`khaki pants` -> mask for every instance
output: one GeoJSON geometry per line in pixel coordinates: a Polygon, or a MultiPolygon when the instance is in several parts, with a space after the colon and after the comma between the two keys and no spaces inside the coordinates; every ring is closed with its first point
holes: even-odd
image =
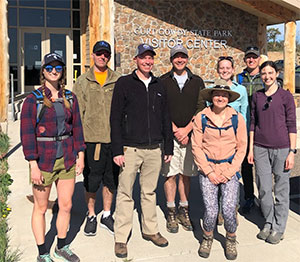
{"type": "Polygon", "coordinates": [[[117,191],[116,205],[114,229],[115,233],[115,242],[126,243],[132,227],[134,202],[132,196],[133,187],[136,177],[136,172],[140,169],[141,204],[142,212],[142,231],[146,234],[154,234],[158,233],[157,217],[156,210],[156,193],[154,192],[156,188],[161,167],[161,150],[159,147],[154,149],[143,149],[131,147],[127,147],[124,151],[125,161],[125,167],[121,168],[119,178],[119,183],[117,191]]]}

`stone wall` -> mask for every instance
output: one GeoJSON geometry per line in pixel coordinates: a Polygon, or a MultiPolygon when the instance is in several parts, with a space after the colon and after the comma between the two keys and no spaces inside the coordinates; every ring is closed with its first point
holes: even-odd
{"type": "Polygon", "coordinates": [[[244,66],[243,58],[244,56],[243,50],[248,46],[257,44],[257,32],[258,18],[241,10],[225,4],[219,1],[211,0],[162,0],[158,1],[152,0],[115,0],[115,18],[114,25],[115,51],[120,54],[121,58],[120,66],[115,69],[123,74],[129,74],[135,67],[133,60],[136,50],[137,45],[146,40],[156,48],[155,66],[153,70],[155,75],[160,75],[166,72],[171,68],[169,59],[170,49],[176,42],[181,42],[189,48],[190,59],[189,64],[190,69],[195,73],[200,75],[205,80],[211,80],[217,78],[216,69],[216,63],[219,56],[232,56],[236,62],[236,72],[240,72],[244,66]]]}

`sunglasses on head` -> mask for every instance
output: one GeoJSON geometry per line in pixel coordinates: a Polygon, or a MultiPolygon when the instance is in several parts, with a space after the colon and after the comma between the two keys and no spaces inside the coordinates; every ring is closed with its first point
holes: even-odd
{"type": "Polygon", "coordinates": [[[256,50],[254,51],[259,51],[258,47],[254,46],[250,46],[246,48],[246,51],[253,51],[256,50]]]}
{"type": "Polygon", "coordinates": [[[47,65],[44,67],[46,71],[50,73],[51,72],[53,71],[53,68],[55,68],[56,72],[60,73],[61,71],[62,73],[63,67],[64,66],[59,65],[55,66],[49,65],[47,65]]]}
{"type": "Polygon", "coordinates": [[[110,53],[109,53],[105,51],[97,51],[99,52],[95,52],[96,57],[97,56],[101,56],[103,54],[105,58],[109,58],[110,57],[110,53]]]}
{"type": "Polygon", "coordinates": [[[271,101],[272,103],[272,98],[270,95],[268,98],[267,96],[266,102],[263,107],[263,110],[267,110],[270,106],[271,101]]]}
{"type": "Polygon", "coordinates": [[[233,57],[231,56],[221,56],[218,58],[218,62],[225,60],[227,60],[231,62],[233,66],[234,62],[233,57]]]}

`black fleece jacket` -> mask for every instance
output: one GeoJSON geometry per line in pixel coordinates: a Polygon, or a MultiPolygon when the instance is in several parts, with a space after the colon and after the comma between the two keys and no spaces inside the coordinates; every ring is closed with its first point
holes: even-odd
{"type": "Polygon", "coordinates": [[[134,71],[133,73],[119,78],[115,85],[112,101],[110,121],[111,125],[111,136],[113,156],[124,155],[123,146],[148,146],[163,143],[165,155],[173,155],[173,136],[171,122],[168,111],[166,91],[159,78],[154,77],[151,73],[151,82],[149,83],[148,90],[143,82],[138,77],[134,71]]]}
{"type": "Polygon", "coordinates": [[[206,107],[205,101],[200,94],[200,91],[205,88],[204,82],[201,77],[195,75],[186,67],[188,78],[184,85],[183,89],[181,91],[176,80],[174,76],[174,71],[172,70],[165,74],[160,77],[167,90],[168,103],[171,120],[178,127],[185,127],[192,119],[194,115],[195,115],[206,107]]]}

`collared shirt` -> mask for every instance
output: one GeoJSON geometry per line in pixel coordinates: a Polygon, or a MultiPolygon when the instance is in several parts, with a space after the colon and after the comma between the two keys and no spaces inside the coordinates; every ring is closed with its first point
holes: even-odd
{"type": "Polygon", "coordinates": [[[232,107],[225,107],[225,119],[221,127],[227,127],[232,125],[232,121],[231,119],[234,114],[238,114],[238,126],[235,134],[233,127],[225,130],[220,130],[206,127],[204,133],[202,131],[202,114],[205,114],[207,118],[207,125],[216,127],[216,115],[212,112],[211,107],[208,107],[203,110],[195,117],[191,142],[192,140],[192,150],[195,162],[199,169],[206,175],[214,171],[217,175],[221,174],[229,179],[239,171],[241,164],[246,154],[247,142],[247,134],[245,121],[241,114],[236,112],[232,107]],[[215,160],[225,160],[233,155],[234,157],[231,164],[227,162],[219,164],[215,164],[207,160],[206,156],[215,160]]]}
{"type": "MultiPolygon", "coordinates": [[[[56,141],[36,141],[37,137],[57,137],[57,118],[55,108],[54,106],[50,108],[46,107],[45,112],[39,123],[37,123],[37,106],[35,94],[30,94],[25,100],[23,106],[21,116],[21,141],[23,148],[24,155],[26,160],[36,160],[40,169],[47,172],[52,172],[56,157],[57,146],[56,145],[56,141]]],[[[71,134],[71,136],[61,142],[62,144],[65,167],[68,171],[75,163],[78,152],[86,150],[83,137],[83,133],[78,104],[76,96],[73,93],[73,102],[72,107],[69,111],[63,104],[65,115],[65,129],[63,135],[71,134]]],[[[51,96],[51,91],[45,86],[45,94],[50,100],[51,96]]],[[[62,92],[60,89],[58,96],[62,98],[62,92]]],[[[38,89],[42,92],[42,86],[38,89]]]]}

